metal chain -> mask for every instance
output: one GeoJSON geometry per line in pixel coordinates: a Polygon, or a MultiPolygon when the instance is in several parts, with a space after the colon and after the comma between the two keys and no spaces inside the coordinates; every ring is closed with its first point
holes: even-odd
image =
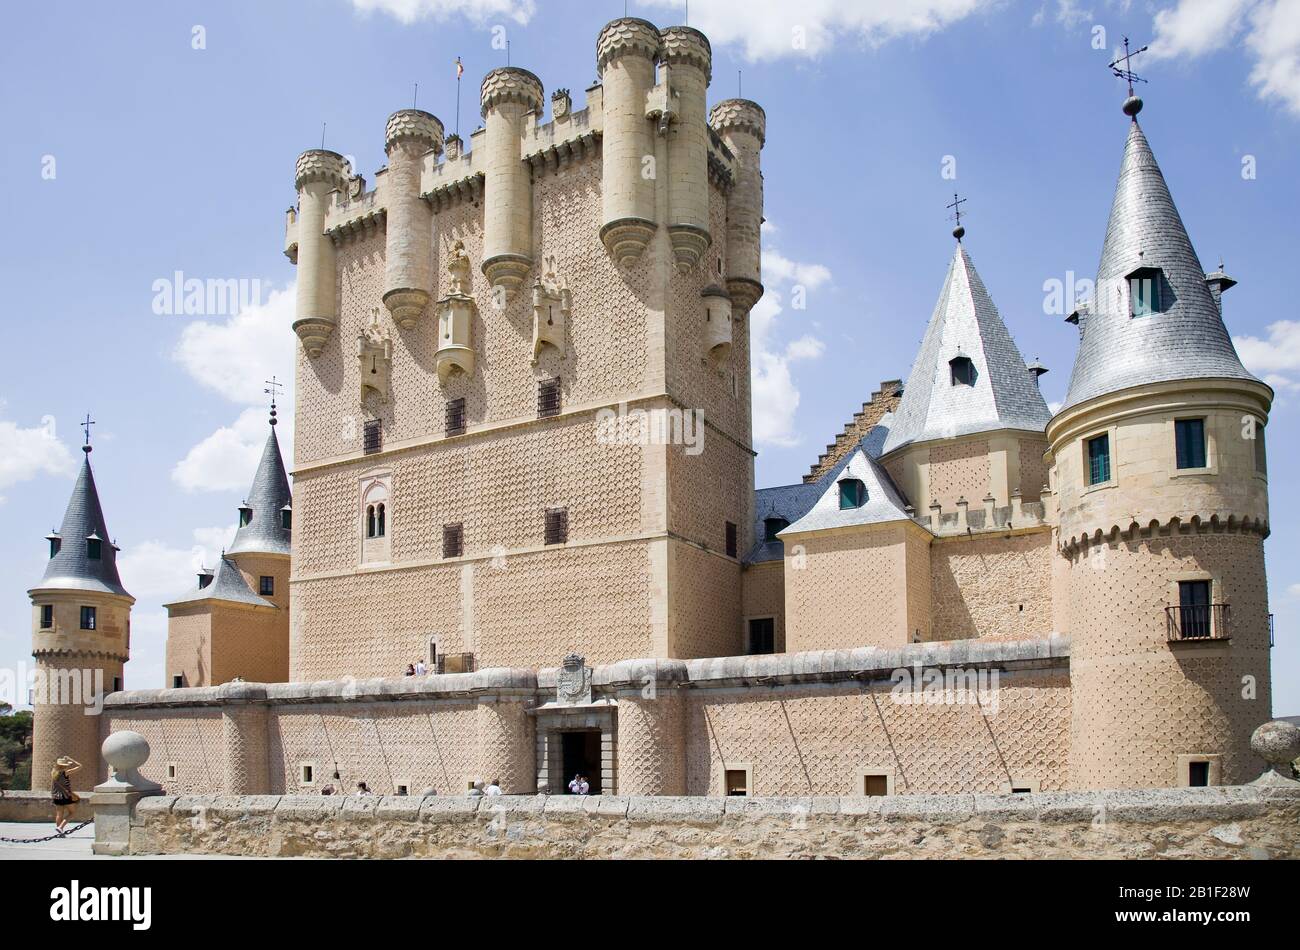
{"type": "Polygon", "coordinates": [[[28,839],[0,837],[0,843],[20,844],[43,843],[63,838],[84,828],[93,823],[93,818],[82,822],[75,826],[45,837],[28,839]]]}

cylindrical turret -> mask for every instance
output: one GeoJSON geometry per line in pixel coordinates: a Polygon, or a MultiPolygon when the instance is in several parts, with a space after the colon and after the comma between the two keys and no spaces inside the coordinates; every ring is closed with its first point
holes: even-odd
{"type": "Polygon", "coordinates": [[[669,143],[669,234],[678,270],[684,274],[694,269],[713,242],[709,229],[709,209],[707,92],[711,79],[711,46],[704,34],[690,27],[676,26],[661,31],[661,59],[666,68],[666,82],[672,96],[676,113],[669,143]]]}
{"type": "Polygon", "coordinates": [[[231,683],[220,687],[221,703],[224,771],[223,780],[223,793],[229,795],[251,795],[268,794],[270,790],[268,747],[268,714],[265,687],[239,683],[231,683]]]}
{"type": "Polygon", "coordinates": [[[617,760],[618,794],[624,796],[681,796],[687,794],[686,728],[686,701],[682,688],[689,680],[686,662],[671,660],[629,660],[606,668],[607,686],[617,699],[617,760]]]}
{"type": "Polygon", "coordinates": [[[437,155],[442,153],[444,132],[443,124],[432,114],[416,109],[405,109],[394,113],[387,122],[385,149],[388,160],[386,184],[386,242],[384,303],[401,328],[413,329],[429,303],[434,287],[432,238],[433,209],[420,198],[421,178],[425,155],[431,150],[437,155]]]}
{"type": "Polygon", "coordinates": [[[735,183],[729,197],[726,243],[726,266],[727,286],[737,315],[744,316],[763,295],[764,288],[761,282],[761,230],[764,202],[764,186],[761,168],[761,151],[765,144],[766,124],[765,112],[757,103],[743,99],[729,99],[717,104],[710,113],[710,124],[735,156],[735,183]]]}
{"type": "Polygon", "coordinates": [[[639,18],[621,18],[606,25],[597,42],[597,71],[604,88],[604,128],[602,149],[603,218],[600,236],[610,254],[621,267],[638,260],[655,234],[656,175],[648,169],[647,159],[653,160],[655,148],[653,123],[646,116],[647,96],[655,84],[655,69],[659,57],[660,35],[655,25],[639,18]]]}
{"type": "Polygon", "coordinates": [[[325,149],[311,149],[301,154],[297,160],[295,185],[299,198],[297,221],[298,269],[296,318],[293,327],[311,358],[319,355],[338,322],[337,280],[335,251],[330,239],[324,234],[325,220],[331,201],[331,194],[345,185],[348,165],[342,155],[325,149]]]}
{"type": "Polygon", "coordinates": [[[481,102],[486,131],[484,146],[484,256],[482,270],[492,286],[503,288],[510,297],[525,283],[532,269],[532,194],[531,167],[523,160],[521,146],[527,115],[541,115],[544,95],[542,83],[532,72],[519,68],[507,67],[493,70],[484,79],[481,90],[481,102]]]}

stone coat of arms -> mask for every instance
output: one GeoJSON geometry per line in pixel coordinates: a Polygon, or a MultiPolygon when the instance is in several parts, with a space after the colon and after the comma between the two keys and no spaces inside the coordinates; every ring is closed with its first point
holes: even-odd
{"type": "Polygon", "coordinates": [[[557,680],[557,702],[563,705],[579,705],[592,703],[592,669],[586,666],[584,657],[572,652],[562,661],[557,680]]]}

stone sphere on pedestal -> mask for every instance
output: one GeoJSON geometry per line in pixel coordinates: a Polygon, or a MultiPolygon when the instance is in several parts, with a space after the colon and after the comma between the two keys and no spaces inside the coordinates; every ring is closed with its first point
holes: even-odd
{"type": "Polygon", "coordinates": [[[111,734],[106,738],[101,748],[102,754],[109,767],[112,777],[125,779],[129,776],[133,776],[139,768],[149,759],[150,747],[146,739],[138,733],[131,731],[119,731],[111,734]]]}
{"type": "Polygon", "coordinates": [[[1276,720],[1261,725],[1254,733],[1251,740],[1251,749],[1267,762],[1272,773],[1286,779],[1290,779],[1292,765],[1300,756],[1300,727],[1282,720],[1276,720]]]}

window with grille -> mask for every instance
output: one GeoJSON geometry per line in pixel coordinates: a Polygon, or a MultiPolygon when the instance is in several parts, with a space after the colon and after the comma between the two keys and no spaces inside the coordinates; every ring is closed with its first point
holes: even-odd
{"type": "Polygon", "coordinates": [[[363,450],[365,455],[378,454],[382,449],[382,425],[380,420],[372,420],[364,422],[363,437],[363,450]]]}
{"type": "Polygon", "coordinates": [[[1109,434],[1103,434],[1087,441],[1088,485],[1102,484],[1111,480],[1111,463],[1109,439],[1109,434]]]}
{"type": "Polygon", "coordinates": [[[559,545],[567,543],[568,537],[568,512],[566,508],[555,508],[545,510],[545,545],[559,545]]]}
{"type": "Polygon", "coordinates": [[[40,625],[42,629],[49,629],[53,627],[53,609],[52,605],[42,605],[40,615],[40,625]]]}
{"type": "Polygon", "coordinates": [[[737,557],[737,527],[734,523],[725,522],[725,550],[726,556],[734,558],[737,557]]]}
{"type": "Polygon", "coordinates": [[[1206,468],[1207,462],[1205,428],[1204,419],[1184,419],[1175,421],[1177,469],[1195,469],[1206,468]]]}
{"type": "Polygon", "coordinates": [[[538,411],[539,419],[558,415],[561,410],[561,385],[558,377],[539,381],[538,388],[538,411]]]}
{"type": "Polygon", "coordinates": [[[465,398],[458,398],[449,401],[446,405],[445,414],[445,434],[450,437],[464,434],[466,427],[465,398]]]}
{"type": "Polygon", "coordinates": [[[443,538],[442,545],[444,558],[457,558],[463,556],[463,524],[448,524],[443,527],[443,538]]]}
{"type": "Polygon", "coordinates": [[[80,628],[84,630],[96,630],[97,612],[95,606],[82,606],[80,609],[80,628]]]}
{"type": "Polygon", "coordinates": [[[1211,582],[1207,580],[1179,581],[1179,631],[1183,639],[1198,639],[1211,637],[1213,633],[1213,612],[1211,604],[1211,582]]]}
{"type": "Polygon", "coordinates": [[[259,594],[263,596],[274,596],[274,576],[261,576],[259,580],[259,594]]]}

